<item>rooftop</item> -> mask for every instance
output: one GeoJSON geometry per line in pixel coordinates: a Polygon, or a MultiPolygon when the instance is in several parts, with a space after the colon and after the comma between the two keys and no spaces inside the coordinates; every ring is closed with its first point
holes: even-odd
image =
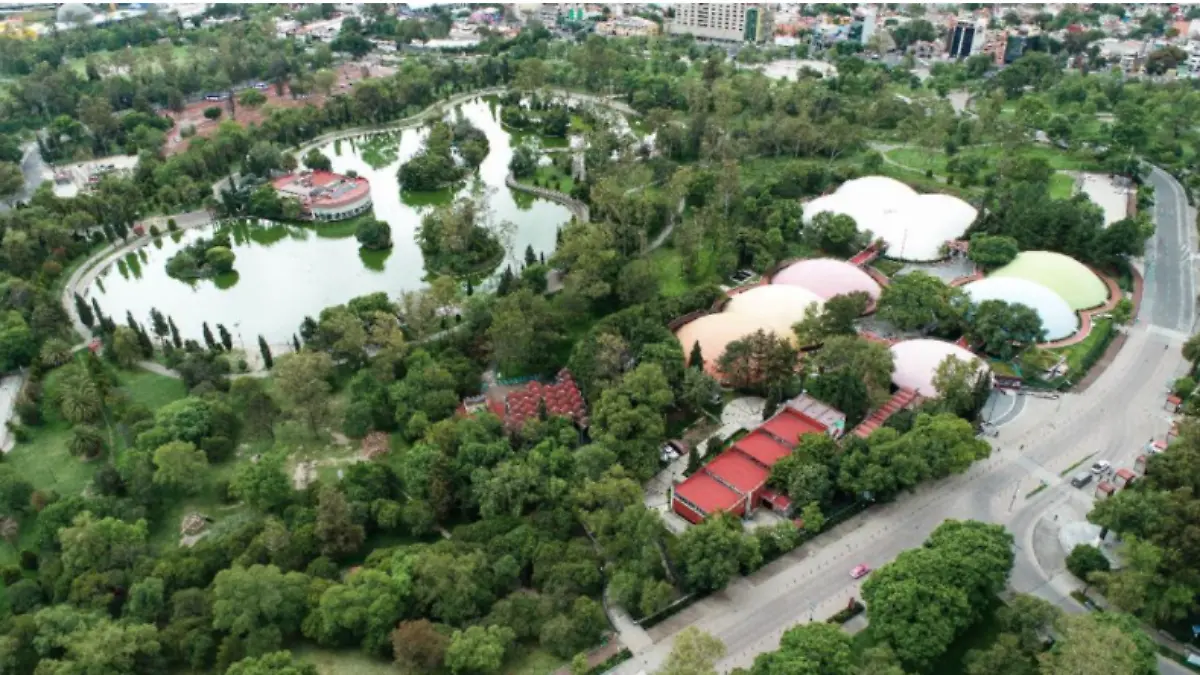
{"type": "Polygon", "coordinates": [[[809,433],[823,433],[829,425],[823,425],[799,412],[788,408],[784,409],[758,428],[768,433],[791,446],[796,444],[801,435],[809,433]]]}
{"type": "Polygon", "coordinates": [[[738,451],[729,451],[721,454],[705,467],[704,471],[724,484],[729,486],[744,494],[750,494],[761,488],[768,480],[770,472],[767,468],[738,451]]]}
{"type": "Polygon", "coordinates": [[[325,171],[312,171],[285,175],[270,181],[277,191],[297,198],[307,207],[330,208],[352,203],[369,193],[370,187],[367,179],[360,177],[351,177],[325,171]]]}
{"type": "Polygon", "coordinates": [[[758,429],[733,444],[732,449],[736,450],[753,459],[766,467],[770,467],[784,457],[790,454],[792,446],[783,443],[761,429],[758,429]]]}
{"type": "Polygon", "coordinates": [[[731,510],[741,501],[742,497],[735,491],[727,487],[703,471],[699,471],[675,487],[675,494],[684,500],[707,514],[731,510]]]}
{"type": "Polygon", "coordinates": [[[532,381],[522,389],[509,393],[505,400],[505,413],[504,418],[507,425],[518,427],[531,417],[536,417],[539,412],[540,402],[544,400],[548,415],[572,417],[581,426],[587,426],[586,404],[570,372],[563,368],[557,375],[555,382],[548,384],[532,381]]]}

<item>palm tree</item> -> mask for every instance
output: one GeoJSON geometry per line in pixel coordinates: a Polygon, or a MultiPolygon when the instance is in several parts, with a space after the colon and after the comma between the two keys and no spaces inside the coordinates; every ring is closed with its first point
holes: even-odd
{"type": "Polygon", "coordinates": [[[1182,348],[1182,356],[1189,361],[1194,372],[1199,361],[1200,363],[1200,333],[1190,337],[1184,344],[1182,348]]]}
{"type": "Polygon", "coordinates": [[[73,428],[73,434],[69,444],[69,449],[72,454],[89,460],[98,456],[104,451],[104,438],[98,429],[90,425],[79,425],[73,428]]]}
{"type": "Polygon", "coordinates": [[[74,424],[79,424],[94,421],[100,417],[102,412],[102,401],[99,393],[95,385],[85,372],[76,368],[64,373],[59,383],[58,398],[58,408],[64,419],[74,424]]]}

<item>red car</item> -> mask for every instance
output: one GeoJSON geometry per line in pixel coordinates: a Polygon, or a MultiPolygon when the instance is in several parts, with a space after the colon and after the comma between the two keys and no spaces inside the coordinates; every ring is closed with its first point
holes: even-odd
{"type": "Polygon", "coordinates": [[[872,569],[866,564],[859,564],[850,571],[850,576],[854,579],[859,579],[867,575],[872,569]]]}

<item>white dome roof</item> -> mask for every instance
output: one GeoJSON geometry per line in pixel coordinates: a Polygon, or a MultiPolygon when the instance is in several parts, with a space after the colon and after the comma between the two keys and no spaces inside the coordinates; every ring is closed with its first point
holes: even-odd
{"type": "Polygon", "coordinates": [[[942,258],[941,248],[946,241],[960,238],[976,218],[976,210],[965,202],[953,196],[941,194],[918,194],[906,185],[891,178],[872,176],[846,182],[834,193],[815,199],[807,204],[804,211],[804,220],[807,224],[820,212],[830,212],[849,216],[855,220],[860,231],[871,231],[875,237],[886,242],[888,257],[904,260],[929,261],[942,258]]]}
{"type": "Polygon", "coordinates": [[[932,339],[917,339],[899,342],[891,347],[895,366],[893,382],[897,387],[912,389],[923,396],[931,398],[939,396],[937,390],[933,383],[938,368],[947,356],[954,356],[960,360],[982,362],[979,358],[969,351],[953,343],[932,339]]]}
{"type": "Polygon", "coordinates": [[[992,277],[968,284],[964,288],[973,303],[977,304],[987,300],[999,300],[1012,304],[1018,303],[1034,309],[1038,314],[1046,331],[1046,340],[1052,341],[1064,338],[1076,332],[1078,328],[1078,317],[1067,302],[1055,292],[1038,283],[1021,278],[992,277]]]}
{"type": "Polygon", "coordinates": [[[818,310],[822,309],[824,302],[820,296],[804,287],[788,285],[761,285],[733,296],[724,307],[724,312],[756,317],[770,321],[771,326],[786,326],[789,333],[791,325],[802,320],[808,307],[815,304],[818,310]]]}

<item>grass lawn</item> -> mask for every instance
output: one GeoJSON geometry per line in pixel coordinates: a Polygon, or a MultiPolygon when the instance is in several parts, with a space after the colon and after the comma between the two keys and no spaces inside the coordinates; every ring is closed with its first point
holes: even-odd
{"type": "Polygon", "coordinates": [[[1070,373],[1075,373],[1082,376],[1082,360],[1092,347],[1113,331],[1113,321],[1105,319],[1101,319],[1094,322],[1090,333],[1080,343],[1059,349],[1051,350],[1056,353],[1066,355],[1070,373]]]}
{"type": "Polygon", "coordinates": [[[677,297],[686,292],[690,286],[683,273],[683,262],[682,255],[674,249],[663,247],[651,252],[650,259],[658,278],[660,294],[664,297],[677,297]]]}
{"type": "Polygon", "coordinates": [[[396,675],[400,670],[391,662],[373,658],[356,650],[326,650],[307,645],[302,645],[292,650],[297,660],[314,665],[319,675],[396,675]]]}
{"type": "Polygon", "coordinates": [[[85,462],[71,455],[68,449],[71,433],[69,424],[56,416],[39,427],[31,427],[31,438],[25,442],[19,442],[5,458],[5,463],[39,490],[53,490],[61,495],[80,494],[104,460],[85,462]]]}
{"type": "Polygon", "coordinates": [[[564,664],[563,660],[541,649],[533,649],[525,647],[516,649],[514,654],[510,656],[503,668],[503,672],[507,675],[548,675],[556,670],[564,664]]]}
{"type": "Polygon", "coordinates": [[[539,166],[534,177],[534,182],[533,184],[562,192],[566,194],[570,194],[574,186],[574,181],[570,176],[565,174],[556,167],[552,165],[548,166],[539,166]]]}
{"type": "Polygon", "coordinates": [[[1050,198],[1061,199],[1069,199],[1072,195],[1074,191],[1075,180],[1072,175],[1058,171],[1051,175],[1049,191],[1050,198]]]}
{"type": "Polygon", "coordinates": [[[134,371],[124,371],[118,374],[121,389],[127,393],[134,402],[139,403],[153,410],[187,395],[187,390],[182,380],[176,379],[139,369],[134,371]]]}
{"type": "Polygon", "coordinates": [[[891,150],[886,153],[888,158],[900,164],[922,172],[931,169],[937,174],[945,174],[947,160],[945,154],[941,151],[912,147],[905,147],[891,150]]]}

